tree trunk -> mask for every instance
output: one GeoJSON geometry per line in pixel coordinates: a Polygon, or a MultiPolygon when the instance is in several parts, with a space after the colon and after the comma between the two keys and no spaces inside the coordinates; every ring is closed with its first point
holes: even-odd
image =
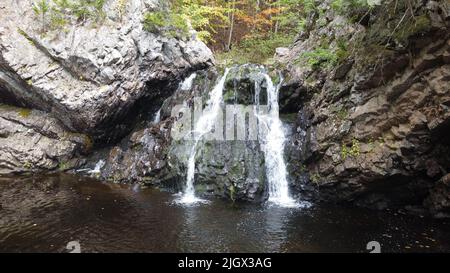
{"type": "Polygon", "coordinates": [[[232,38],[234,29],[234,25],[235,9],[236,2],[237,1],[233,0],[230,23],[229,33],[228,36],[227,51],[230,51],[231,49],[232,38]]]}

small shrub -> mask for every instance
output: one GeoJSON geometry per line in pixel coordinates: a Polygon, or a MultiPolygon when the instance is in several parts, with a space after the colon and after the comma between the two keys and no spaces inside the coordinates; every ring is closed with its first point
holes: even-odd
{"type": "Polygon", "coordinates": [[[323,47],[320,47],[316,49],[311,51],[304,52],[300,57],[300,61],[304,60],[306,64],[310,67],[314,69],[318,68],[322,68],[332,66],[337,64],[338,60],[337,56],[331,49],[323,47]]]}
{"type": "Polygon", "coordinates": [[[38,2],[33,4],[33,9],[34,13],[40,20],[42,24],[42,31],[44,34],[46,30],[46,23],[50,22],[50,28],[54,30],[64,28],[66,24],[67,24],[74,19],[80,22],[84,22],[88,19],[97,22],[104,19],[106,15],[103,10],[106,0],[52,0],[52,4],[47,0],[41,0],[38,2]]]}
{"type": "Polygon", "coordinates": [[[341,156],[344,161],[347,157],[358,157],[360,154],[360,145],[358,140],[354,138],[352,140],[352,145],[351,147],[347,147],[347,146],[348,145],[342,144],[341,156]]]}
{"type": "Polygon", "coordinates": [[[48,0],[40,0],[39,2],[35,3],[34,4],[32,9],[37,17],[40,17],[41,22],[42,26],[42,32],[45,32],[46,26],[46,16],[48,12],[50,9],[50,7],[47,1],[48,0]]]}
{"type": "Polygon", "coordinates": [[[338,38],[336,41],[336,47],[337,45],[336,54],[337,62],[340,63],[344,61],[348,58],[350,54],[348,48],[348,43],[345,39],[341,38],[338,38]]]}
{"type": "Polygon", "coordinates": [[[189,27],[184,16],[179,14],[167,12],[147,12],[144,16],[143,26],[146,31],[154,33],[163,33],[172,37],[178,37],[182,38],[188,36],[189,32],[189,27]]]}
{"type": "Polygon", "coordinates": [[[341,120],[345,120],[348,116],[348,110],[344,108],[346,107],[341,107],[337,112],[337,117],[341,120]]]}

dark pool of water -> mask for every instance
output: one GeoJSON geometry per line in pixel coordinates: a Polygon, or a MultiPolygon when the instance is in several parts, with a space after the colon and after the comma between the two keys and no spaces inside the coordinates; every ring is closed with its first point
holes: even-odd
{"type": "Polygon", "coordinates": [[[69,241],[79,241],[83,252],[368,252],[365,247],[369,241],[379,241],[383,252],[450,252],[450,223],[442,220],[435,220],[406,215],[396,212],[377,212],[352,208],[314,206],[308,209],[290,209],[251,204],[233,204],[220,200],[212,200],[210,204],[191,207],[185,207],[172,204],[175,198],[172,194],[154,189],[141,189],[137,187],[104,183],[89,179],[66,175],[57,175],[44,177],[24,178],[0,178],[0,252],[69,252],[66,248],[69,241]]]}

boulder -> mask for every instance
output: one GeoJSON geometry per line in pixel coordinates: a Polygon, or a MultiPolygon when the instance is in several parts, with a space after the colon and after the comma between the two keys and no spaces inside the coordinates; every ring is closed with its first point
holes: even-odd
{"type": "Polygon", "coordinates": [[[62,171],[74,168],[81,165],[83,161],[79,160],[79,156],[88,153],[92,146],[92,140],[86,135],[71,132],[65,129],[58,120],[41,111],[15,107],[0,104],[0,175],[56,171],[62,171]]]}
{"type": "Polygon", "coordinates": [[[0,5],[1,14],[0,21],[0,86],[6,93],[0,97],[6,97],[17,105],[24,105],[44,111],[49,112],[71,130],[88,134],[105,142],[117,140],[126,133],[130,131],[132,118],[136,115],[135,103],[146,98],[148,109],[158,108],[163,98],[171,95],[180,78],[192,71],[209,66],[214,62],[212,54],[205,44],[198,40],[192,31],[188,37],[173,37],[163,32],[149,32],[143,29],[143,16],[147,12],[164,10],[166,5],[165,1],[153,0],[108,0],[96,18],[77,19],[72,16],[65,17],[65,24],[58,25],[48,16],[43,24],[40,16],[34,15],[32,7],[33,1],[19,0],[17,1],[3,1],[0,5]]]}

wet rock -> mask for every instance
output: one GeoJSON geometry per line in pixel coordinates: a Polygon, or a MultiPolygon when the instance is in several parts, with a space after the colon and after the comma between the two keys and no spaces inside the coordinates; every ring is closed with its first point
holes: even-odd
{"type": "Polygon", "coordinates": [[[145,184],[159,185],[172,179],[177,174],[168,172],[167,163],[167,152],[170,136],[170,120],[141,129],[136,129],[116,146],[106,148],[93,154],[89,159],[90,165],[88,166],[91,170],[99,160],[104,160],[105,164],[100,171],[99,177],[110,181],[131,183],[132,182],[137,182],[145,184]]]}
{"type": "Polygon", "coordinates": [[[432,213],[435,217],[440,218],[450,218],[450,174],[447,174],[437,181],[435,185],[431,190],[429,196],[425,199],[424,204],[432,213]]]}
{"type": "MultiPolygon", "coordinates": [[[[245,132],[244,128],[240,127],[240,122],[234,135],[230,135],[226,133],[219,136],[220,141],[209,136],[197,145],[195,185],[196,193],[200,195],[213,195],[233,200],[259,201],[264,198],[266,184],[264,158],[258,141],[238,138],[239,132],[245,132]]],[[[264,78],[261,73],[265,70],[259,65],[245,65],[232,68],[226,80],[223,95],[224,102],[222,115],[237,114],[242,117],[246,111],[253,112],[253,107],[255,100],[255,82],[262,84],[264,78]],[[243,107],[227,109],[227,106],[235,106],[236,104],[243,107]]],[[[180,184],[185,185],[188,161],[194,144],[193,140],[184,140],[172,139],[168,156],[168,165],[171,173],[178,173],[180,184]]],[[[189,95],[181,90],[174,95],[177,99],[170,99],[172,104],[177,100],[179,105],[186,98],[198,97],[203,98],[203,103],[208,99],[208,95],[216,82],[218,75],[214,72],[216,80],[211,78],[211,72],[199,73],[189,95]]],[[[266,101],[265,88],[263,85],[260,98],[262,104],[266,101]]],[[[234,126],[226,123],[226,126],[234,126]]],[[[194,121],[196,113],[194,112],[194,121]]]]}
{"type": "MultiPolygon", "coordinates": [[[[366,27],[349,22],[340,16],[329,14],[329,23],[311,28],[308,35],[294,44],[287,56],[281,59],[288,79],[279,94],[288,93],[280,97],[281,112],[298,114],[303,117],[296,122],[297,133],[291,135],[291,142],[296,144],[289,154],[290,169],[295,178],[300,194],[316,201],[351,202],[361,206],[382,209],[393,206],[420,205],[426,197],[438,178],[449,172],[450,163],[448,134],[450,130],[448,115],[450,69],[448,57],[450,53],[449,27],[446,12],[448,5],[441,2],[432,4],[418,3],[415,11],[418,17],[426,14],[431,26],[421,30],[420,35],[411,31],[402,42],[402,46],[374,46],[375,38],[380,38],[379,28],[386,27],[384,16],[375,9],[376,16],[372,16],[366,27]],[[320,47],[325,36],[331,51],[339,49],[337,42],[344,40],[355,47],[337,67],[309,67],[299,56],[320,47]],[[296,102],[297,108],[291,107],[296,102]]],[[[432,202],[428,201],[428,207],[440,207],[432,202]]],[[[442,186],[434,194],[443,191],[442,186]]]]}
{"type": "MultiPolygon", "coordinates": [[[[212,195],[234,200],[260,201],[263,197],[266,185],[265,180],[265,174],[264,157],[259,147],[259,143],[255,141],[246,142],[242,141],[229,141],[219,142],[216,141],[212,142],[206,142],[198,146],[196,164],[196,170],[195,183],[196,193],[201,196],[212,195]]],[[[172,143],[172,149],[169,155],[170,160],[169,163],[173,172],[180,174],[181,183],[185,183],[188,159],[192,148],[192,143],[172,143]]]]}
{"type": "MultiPolygon", "coordinates": [[[[194,108],[195,104],[194,98],[199,98],[204,101],[196,107],[201,107],[206,101],[210,92],[220,76],[215,69],[195,72],[192,85],[187,88],[180,84],[178,90],[171,96],[165,100],[161,109],[161,120],[158,124],[146,123],[142,129],[136,129],[118,145],[107,148],[91,157],[89,167],[92,169],[96,162],[102,159],[106,159],[106,165],[101,171],[101,177],[108,180],[128,182],[132,181],[171,189],[175,191],[181,191],[185,188],[188,160],[191,154],[194,143],[193,139],[177,138],[174,133],[182,119],[188,112],[194,115],[193,120],[198,113],[194,108]],[[179,106],[183,106],[179,110],[181,114],[171,112],[179,106]]],[[[231,200],[261,201],[266,191],[264,156],[257,140],[235,140],[234,135],[229,139],[218,140],[208,135],[197,146],[195,185],[196,194],[200,196],[217,196],[231,200]]],[[[237,103],[247,106],[253,111],[255,81],[262,81],[261,74],[262,68],[258,66],[243,66],[233,68],[228,78],[224,89],[224,112],[228,104],[233,106],[237,103]]],[[[189,133],[193,128],[186,128],[184,132],[189,133]]],[[[263,86],[261,94],[266,93],[263,86]]],[[[231,113],[235,113],[233,108],[231,113]]]]}

